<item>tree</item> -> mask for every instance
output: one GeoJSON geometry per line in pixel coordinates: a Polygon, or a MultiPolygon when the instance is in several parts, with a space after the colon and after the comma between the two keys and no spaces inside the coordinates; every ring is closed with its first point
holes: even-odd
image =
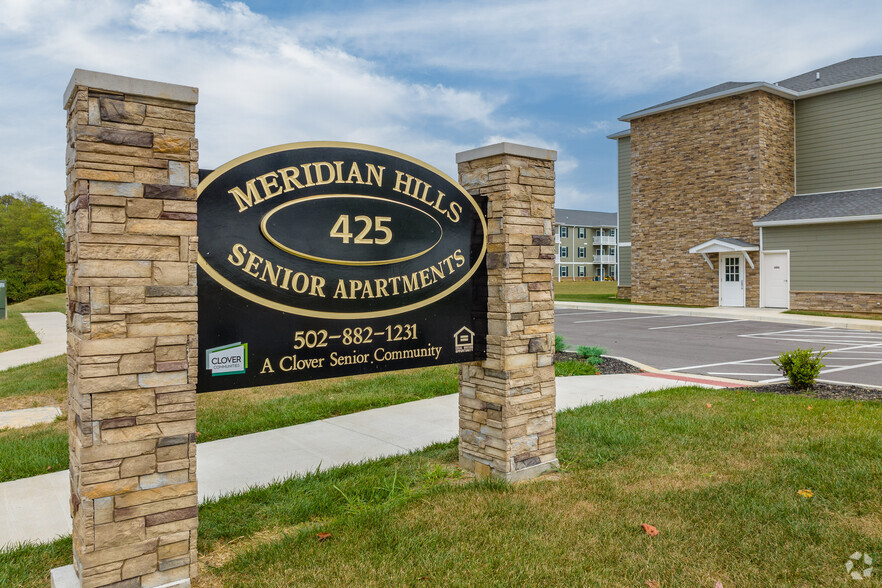
{"type": "Polygon", "coordinates": [[[32,197],[21,194],[0,195],[0,279],[7,279],[7,292],[10,302],[18,302],[35,296],[63,292],[65,287],[64,214],[58,209],[46,205],[32,197]]]}

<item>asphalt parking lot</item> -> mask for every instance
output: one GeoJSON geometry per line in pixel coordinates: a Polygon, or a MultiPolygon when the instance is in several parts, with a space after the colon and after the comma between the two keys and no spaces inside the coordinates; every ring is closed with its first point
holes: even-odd
{"type": "Polygon", "coordinates": [[[596,345],[606,348],[609,355],[631,359],[655,368],[684,373],[708,375],[771,383],[785,380],[770,361],[784,351],[799,348],[825,349],[831,354],[824,359],[825,366],[818,380],[829,382],[877,386],[882,386],[882,333],[831,327],[818,327],[737,319],[575,309],[557,309],[555,313],[556,333],[564,336],[572,351],[579,345],[596,345]]]}

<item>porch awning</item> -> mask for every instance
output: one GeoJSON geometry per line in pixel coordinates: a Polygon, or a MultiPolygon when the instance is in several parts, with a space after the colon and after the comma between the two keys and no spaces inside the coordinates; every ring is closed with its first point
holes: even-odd
{"type": "Polygon", "coordinates": [[[689,249],[690,253],[699,253],[713,270],[713,265],[708,256],[709,253],[739,253],[744,257],[752,269],[755,266],[746,252],[759,250],[759,246],[736,238],[724,237],[718,237],[705,242],[689,249]]]}

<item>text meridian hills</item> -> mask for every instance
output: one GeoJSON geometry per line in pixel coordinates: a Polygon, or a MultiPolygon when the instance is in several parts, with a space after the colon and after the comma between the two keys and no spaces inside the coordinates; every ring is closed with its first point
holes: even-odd
{"type": "Polygon", "coordinates": [[[350,184],[383,187],[410,197],[446,216],[451,222],[456,223],[461,220],[462,206],[457,202],[445,202],[446,194],[424,181],[404,172],[396,170],[387,175],[385,166],[367,163],[336,161],[316,161],[293,166],[284,167],[249,179],[242,185],[234,187],[228,190],[232,203],[237,206],[240,213],[282,194],[313,187],[335,184],[350,184]]]}

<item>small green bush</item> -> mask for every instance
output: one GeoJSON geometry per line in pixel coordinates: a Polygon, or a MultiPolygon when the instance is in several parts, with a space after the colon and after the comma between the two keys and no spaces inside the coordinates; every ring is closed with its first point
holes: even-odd
{"type": "Polygon", "coordinates": [[[607,352],[605,348],[594,346],[578,346],[577,351],[578,355],[583,358],[588,359],[592,357],[599,357],[607,352]]]}
{"type": "Polygon", "coordinates": [[[555,335],[555,353],[560,353],[566,350],[568,346],[568,344],[563,336],[559,335],[555,335]]]}
{"type": "Polygon", "coordinates": [[[792,388],[796,390],[804,390],[813,385],[820,372],[825,365],[821,362],[822,358],[830,354],[823,352],[824,348],[815,354],[813,349],[798,349],[782,352],[777,360],[771,361],[788,379],[792,388]]]}

